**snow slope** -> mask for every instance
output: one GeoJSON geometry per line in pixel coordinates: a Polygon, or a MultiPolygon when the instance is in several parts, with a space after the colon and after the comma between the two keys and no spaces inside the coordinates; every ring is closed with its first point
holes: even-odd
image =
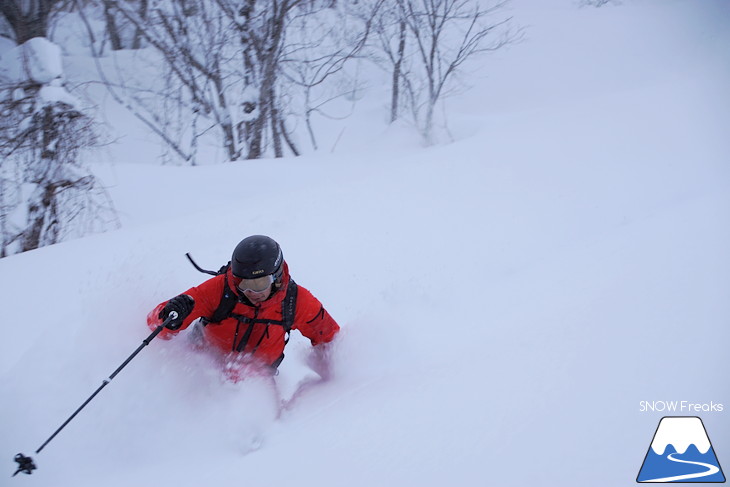
{"type": "MultiPolygon", "coordinates": [[[[299,158],[186,168],[133,163],[150,157],[132,143],[109,149],[110,160],[97,165],[120,211],[123,229],[0,260],[3,313],[0,349],[0,455],[10,476],[19,450],[36,458],[37,473],[2,481],[2,485],[64,486],[477,485],[632,486],[662,412],[639,412],[642,399],[723,403],[726,410],[701,414],[721,464],[730,464],[730,396],[726,382],[730,280],[730,97],[730,5],[725,1],[637,0],[598,9],[577,7],[573,1],[541,2],[522,0],[511,4],[517,22],[528,26],[526,40],[485,60],[473,90],[451,101],[450,127],[456,142],[423,149],[399,126],[383,132],[374,110],[362,109],[321,146],[335,149],[299,158]],[[152,342],[41,454],[32,453],[148,335],[143,318],[155,304],[204,279],[183,258],[189,250],[203,267],[219,266],[243,236],[266,233],[280,241],[294,278],[314,292],[344,328],[335,349],[335,379],[304,394],[280,420],[273,420],[273,398],[267,384],[253,380],[236,387],[221,383],[208,358],[190,350],[184,338],[152,342]],[[263,439],[259,449],[244,454],[253,437],[263,439]]],[[[295,341],[281,376],[297,376],[307,344],[295,341]]],[[[371,107],[384,105],[382,94],[372,93],[371,107]]]]}

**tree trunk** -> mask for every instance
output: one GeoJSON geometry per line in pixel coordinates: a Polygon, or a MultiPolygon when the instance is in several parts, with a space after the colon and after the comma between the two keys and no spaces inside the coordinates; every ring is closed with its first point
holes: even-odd
{"type": "Polygon", "coordinates": [[[221,125],[224,135],[224,145],[225,145],[229,161],[234,161],[238,159],[240,154],[238,152],[236,148],[235,132],[231,123],[222,123],[221,125]]]}
{"type": "Polygon", "coordinates": [[[31,39],[37,37],[47,37],[47,33],[49,20],[52,10],[59,0],[39,0],[35,2],[26,2],[23,0],[0,0],[0,13],[4,16],[11,27],[15,35],[15,40],[18,45],[22,44],[31,39]]]}
{"type": "MultiPolygon", "coordinates": [[[[263,157],[263,136],[267,125],[272,124],[276,113],[275,111],[274,86],[276,82],[276,75],[278,60],[269,58],[262,60],[263,64],[263,70],[258,102],[258,116],[253,125],[253,130],[251,136],[248,159],[257,159],[263,157]]],[[[277,52],[272,47],[268,52],[277,52]]]]}
{"type": "Polygon", "coordinates": [[[46,106],[43,110],[41,124],[41,148],[39,168],[40,174],[35,175],[34,182],[36,187],[29,199],[29,203],[26,229],[23,236],[22,245],[22,251],[32,250],[40,247],[46,225],[46,220],[55,192],[53,170],[57,163],[58,129],[55,118],[53,106],[46,106]]]}
{"type": "Polygon", "coordinates": [[[437,100],[430,96],[427,102],[426,113],[423,128],[423,133],[424,140],[427,145],[431,145],[433,142],[433,121],[435,105],[437,100]]]}
{"type": "MultiPolygon", "coordinates": [[[[219,122],[224,136],[224,144],[226,148],[229,161],[236,161],[240,156],[237,143],[236,132],[229,115],[226,119],[219,122]]],[[[219,79],[216,79],[214,84],[218,93],[218,100],[219,110],[228,113],[228,105],[223,90],[222,84],[219,79]]]]}
{"type": "Polygon", "coordinates": [[[402,19],[399,26],[399,43],[396,62],[394,65],[392,83],[391,117],[389,122],[393,123],[398,118],[400,78],[403,58],[405,53],[406,33],[406,23],[402,19]]]}
{"type": "MultiPolygon", "coordinates": [[[[134,38],[132,44],[132,49],[141,49],[141,42],[143,35],[140,26],[136,26],[134,38]]],[[[145,21],[147,20],[148,4],[148,0],[140,0],[140,4],[139,13],[140,18],[145,21]]]]}
{"type": "Polygon", "coordinates": [[[263,152],[263,148],[262,146],[264,125],[266,120],[268,117],[268,107],[266,106],[266,102],[263,96],[260,96],[258,103],[258,116],[250,125],[251,129],[250,133],[249,148],[247,156],[247,159],[257,159],[261,157],[263,152]]]}
{"type": "Polygon", "coordinates": [[[264,132],[267,126],[270,127],[276,157],[281,157],[283,152],[279,127],[276,94],[276,83],[279,69],[280,55],[280,50],[285,28],[284,22],[291,5],[288,0],[285,0],[274,7],[269,23],[270,31],[260,43],[261,49],[256,52],[256,60],[261,67],[261,77],[259,89],[258,110],[258,116],[252,125],[251,143],[248,158],[253,159],[262,157],[264,152],[263,143],[264,132]]]}
{"type": "Polygon", "coordinates": [[[285,126],[283,119],[280,119],[280,130],[287,144],[294,155],[298,157],[301,154],[292,140],[285,126]]]}
{"type": "Polygon", "coordinates": [[[271,101],[271,114],[270,118],[272,135],[272,140],[274,147],[274,154],[277,159],[283,157],[283,151],[281,138],[282,138],[280,131],[279,111],[276,106],[274,90],[272,88],[269,98],[271,101]]]}
{"type": "Polygon", "coordinates": [[[113,12],[109,0],[104,0],[104,13],[106,24],[106,28],[111,44],[111,50],[118,51],[123,49],[122,42],[113,12]]]}
{"type": "Polygon", "coordinates": [[[45,216],[47,209],[44,202],[48,201],[47,188],[38,186],[29,199],[31,200],[28,210],[28,224],[23,235],[21,251],[24,252],[35,249],[40,247],[41,236],[45,221],[45,216]]]}

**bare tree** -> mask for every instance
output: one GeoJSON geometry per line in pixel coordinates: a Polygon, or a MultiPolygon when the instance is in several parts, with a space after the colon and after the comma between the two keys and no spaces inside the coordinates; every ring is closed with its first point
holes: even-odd
{"type": "MultiPolygon", "coordinates": [[[[72,2],[76,7],[82,16],[87,15],[84,11],[96,6],[100,7],[105,27],[104,38],[108,39],[112,51],[117,51],[125,49],[140,49],[142,46],[143,33],[139,26],[129,22],[125,17],[119,14],[115,7],[115,1],[111,0],[89,0],[90,4],[87,6],[82,5],[80,0],[66,0],[72,2]]],[[[136,10],[141,19],[146,19],[149,6],[149,0],[122,0],[127,8],[136,10]]]]}
{"type": "Polygon", "coordinates": [[[277,90],[278,67],[288,14],[302,0],[214,0],[168,0],[157,2],[146,11],[146,19],[131,3],[115,0],[104,0],[114,11],[135,26],[137,31],[160,55],[168,74],[165,93],[135,82],[122,81],[126,73],[120,73],[109,83],[125,89],[117,91],[117,96],[164,139],[183,159],[195,163],[194,147],[199,137],[214,130],[219,135],[229,160],[264,157],[268,140],[273,147],[275,157],[283,156],[283,141],[288,135],[283,119],[280,115],[277,90]],[[179,114],[184,118],[172,123],[166,113],[160,113],[160,98],[186,109],[179,114]],[[197,127],[195,132],[178,137],[168,131],[171,126],[197,127]],[[185,147],[183,140],[192,141],[185,147]]]}
{"type": "Polygon", "coordinates": [[[371,32],[376,13],[385,0],[378,0],[356,15],[352,15],[345,3],[344,8],[337,10],[337,3],[326,0],[318,6],[314,5],[297,15],[290,21],[288,29],[294,32],[296,40],[287,43],[283,52],[281,63],[283,76],[303,92],[302,113],[312,146],[316,150],[318,146],[312,122],[312,114],[317,114],[330,118],[337,118],[327,113],[326,108],[331,102],[352,93],[352,89],[341,87],[339,83],[327,83],[331,79],[349,80],[349,76],[344,69],[347,63],[358,57],[365,46],[371,32]]]}
{"type": "Polygon", "coordinates": [[[119,50],[123,49],[122,36],[119,29],[117,20],[114,14],[109,1],[105,0],[103,3],[103,9],[106,26],[106,31],[110,41],[112,50],[119,50]]]}
{"type": "MultiPolygon", "coordinates": [[[[133,37],[132,44],[132,49],[140,49],[142,46],[142,42],[143,34],[141,28],[137,26],[133,37]]],[[[138,10],[139,16],[143,21],[146,20],[149,7],[149,0],[139,0],[139,6],[138,10]]]]}
{"type": "MultiPolygon", "coordinates": [[[[248,144],[248,159],[255,159],[263,156],[265,130],[269,130],[275,157],[282,157],[284,136],[287,130],[281,113],[282,107],[279,101],[278,78],[281,72],[280,67],[281,57],[284,46],[288,18],[293,9],[303,2],[299,0],[277,0],[266,2],[248,0],[247,8],[239,18],[243,20],[236,23],[244,46],[249,48],[244,54],[245,64],[252,83],[258,91],[258,97],[253,108],[257,113],[246,133],[248,144]]],[[[234,2],[230,0],[217,0],[230,16],[233,12],[234,2]]]]}
{"type": "Polygon", "coordinates": [[[50,19],[56,7],[60,4],[62,0],[2,0],[0,3],[0,12],[12,29],[14,33],[14,39],[17,44],[22,44],[31,39],[37,37],[47,37],[48,30],[50,19]]]}
{"type": "Polygon", "coordinates": [[[79,161],[79,152],[95,143],[93,121],[72,106],[62,101],[45,100],[31,89],[24,88],[25,96],[3,101],[0,105],[3,123],[0,127],[0,155],[3,159],[0,175],[2,190],[0,218],[2,237],[0,256],[21,252],[56,243],[68,238],[106,229],[108,223],[116,225],[116,217],[110,200],[86,166],[79,161]]]}
{"type": "Polygon", "coordinates": [[[51,2],[6,1],[2,2],[2,13],[18,39],[25,40],[3,59],[11,64],[0,79],[0,257],[55,243],[69,237],[105,229],[107,223],[116,224],[116,216],[106,193],[80,159],[80,151],[95,143],[94,123],[78,106],[75,99],[63,88],[60,49],[45,38],[53,6],[51,2]]]}
{"type": "Polygon", "coordinates": [[[408,36],[407,26],[397,2],[392,2],[381,6],[377,11],[374,26],[374,30],[376,39],[374,52],[372,56],[373,60],[391,73],[391,90],[390,123],[395,122],[399,117],[399,110],[401,103],[401,79],[403,66],[406,56],[406,48],[408,36]]]}
{"type": "Polygon", "coordinates": [[[377,31],[380,39],[379,48],[392,70],[391,122],[396,119],[401,101],[400,90],[404,90],[406,96],[404,100],[425,142],[431,143],[433,138],[435,107],[451,89],[456,75],[467,61],[482,53],[496,50],[519,38],[521,32],[510,30],[510,17],[490,22],[493,14],[503,8],[509,0],[502,0],[484,9],[477,0],[394,0],[390,7],[381,11],[377,31]]]}
{"type": "Polygon", "coordinates": [[[581,6],[588,6],[601,7],[607,4],[612,3],[617,4],[621,2],[618,0],[581,0],[579,4],[581,6]]]}
{"type": "MultiPolygon", "coordinates": [[[[366,34],[358,31],[337,39],[346,41],[345,45],[332,42],[335,37],[313,19],[337,8],[337,2],[326,0],[161,0],[151,5],[143,19],[134,3],[120,0],[104,0],[117,17],[124,17],[160,55],[168,76],[157,87],[164,85],[165,91],[129,79],[134,73],[118,73],[106,79],[118,99],[167,142],[180,157],[194,164],[198,141],[215,134],[230,160],[255,159],[268,156],[281,157],[288,153],[298,155],[301,151],[289,125],[294,116],[301,116],[291,105],[292,89],[304,90],[306,96],[340,70],[343,64],[361,48],[366,34]],[[307,23],[320,26],[318,32],[305,32],[300,28],[307,23]],[[160,111],[161,102],[183,109],[160,111]],[[172,113],[182,117],[175,121],[170,119],[172,113]]],[[[311,134],[311,124],[307,119],[307,126],[311,134]]],[[[313,112],[305,111],[305,119],[313,112]]]]}
{"type": "Polygon", "coordinates": [[[392,88],[391,107],[390,120],[392,124],[398,117],[398,110],[400,98],[400,83],[402,68],[402,64],[405,56],[406,40],[406,22],[401,18],[398,23],[398,45],[395,54],[392,58],[393,67],[392,82],[392,88]]]}

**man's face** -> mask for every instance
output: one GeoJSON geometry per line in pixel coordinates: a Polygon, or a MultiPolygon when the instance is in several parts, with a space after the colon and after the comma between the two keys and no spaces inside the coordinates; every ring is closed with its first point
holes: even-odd
{"type": "Polygon", "coordinates": [[[244,295],[255,305],[257,305],[266,300],[270,296],[271,292],[271,286],[262,291],[255,291],[251,289],[247,289],[243,291],[244,295]]]}

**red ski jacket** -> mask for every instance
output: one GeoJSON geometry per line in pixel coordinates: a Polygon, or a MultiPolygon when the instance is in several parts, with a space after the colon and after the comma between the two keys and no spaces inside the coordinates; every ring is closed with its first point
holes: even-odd
{"type": "MultiPolygon", "coordinates": [[[[224,352],[238,352],[249,355],[266,365],[276,365],[283,353],[286,342],[286,334],[283,326],[264,322],[247,323],[230,316],[218,323],[210,323],[202,328],[203,335],[208,343],[224,352]]],[[[298,285],[296,305],[292,330],[297,330],[310,340],[313,345],[330,342],[339,330],[339,326],[310,291],[298,285]]],[[[200,317],[211,319],[223,296],[226,279],[231,283],[231,269],[227,273],[216,276],[184,292],[194,299],[194,308],[178,330],[163,329],[158,336],[168,340],[200,317]]],[[[234,314],[257,320],[282,321],[282,301],[285,296],[290,277],[287,265],[284,261],[281,283],[267,300],[257,306],[250,304],[234,285],[228,287],[240,297],[233,310],[234,314]]],[[[154,330],[163,322],[158,316],[168,301],[164,301],[154,308],[147,317],[148,326],[154,330]]]]}

